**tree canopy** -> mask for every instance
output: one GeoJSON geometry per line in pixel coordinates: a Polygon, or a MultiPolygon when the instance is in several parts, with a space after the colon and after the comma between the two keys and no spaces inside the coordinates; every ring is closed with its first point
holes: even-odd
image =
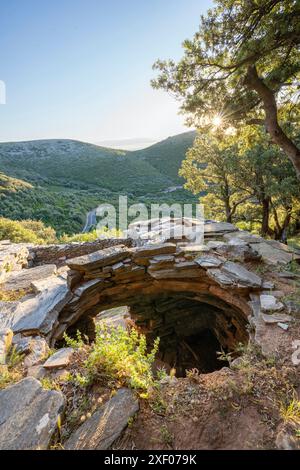
{"type": "Polygon", "coordinates": [[[200,194],[201,201],[205,206],[206,216],[219,220],[238,223],[243,227],[252,230],[258,230],[262,235],[271,237],[286,242],[288,233],[291,227],[295,226],[299,218],[300,204],[300,186],[291,163],[277,146],[271,144],[266,140],[264,132],[250,126],[240,130],[237,134],[230,136],[225,136],[221,133],[199,134],[195,141],[194,146],[189,150],[180,170],[180,175],[186,179],[185,187],[195,194],[200,194]]]}
{"type": "Polygon", "coordinates": [[[183,42],[184,54],[181,60],[177,63],[172,60],[163,61],[159,60],[153,66],[161,73],[152,83],[154,87],[161,88],[173,93],[182,100],[182,111],[189,116],[188,122],[200,128],[210,122],[226,127],[249,124],[264,125],[273,142],[279,146],[290,159],[299,178],[300,176],[300,150],[293,137],[290,122],[299,122],[298,102],[299,98],[300,58],[300,0],[216,0],[216,7],[208,11],[206,16],[202,16],[199,29],[191,40],[187,40],[183,42]]]}

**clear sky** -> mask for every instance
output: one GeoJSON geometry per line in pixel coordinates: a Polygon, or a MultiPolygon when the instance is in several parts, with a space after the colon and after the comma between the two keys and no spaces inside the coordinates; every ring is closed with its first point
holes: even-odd
{"type": "Polygon", "coordinates": [[[179,58],[181,54],[181,44],[184,39],[192,36],[198,27],[200,14],[212,6],[212,0],[20,0],[0,0],[0,79],[6,83],[6,105],[0,105],[0,141],[8,141],[53,138],[72,138],[85,141],[96,142],[130,139],[144,139],[157,140],[186,130],[183,117],[177,115],[178,103],[164,92],[151,90],[150,80],[154,75],[152,64],[158,58],[179,58]]]}

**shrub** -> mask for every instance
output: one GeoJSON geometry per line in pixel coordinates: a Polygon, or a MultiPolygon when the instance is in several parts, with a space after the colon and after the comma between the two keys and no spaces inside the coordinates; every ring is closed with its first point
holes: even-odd
{"type": "Polygon", "coordinates": [[[65,234],[60,237],[60,242],[64,243],[81,242],[90,242],[94,241],[98,239],[113,238],[117,238],[121,237],[121,231],[117,230],[111,230],[103,228],[100,232],[100,230],[94,230],[90,232],[86,233],[81,233],[73,235],[67,235],[65,234]]]}
{"type": "Polygon", "coordinates": [[[42,222],[38,221],[29,220],[19,221],[12,220],[2,217],[0,219],[0,240],[7,239],[15,243],[28,243],[39,244],[55,242],[56,240],[55,231],[51,228],[45,226],[42,222]]]}
{"type": "Polygon", "coordinates": [[[82,385],[87,385],[102,377],[109,379],[116,380],[119,384],[129,386],[133,388],[146,391],[152,387],[154,380],[151,366],[155,359],[159,344],[159,337],[155,341],[152,349],[148,354],[146,339],[144,335],[140,334],[134,329],[127,331],[121,327],[113,328],[107,326],[103,323],[99,323],[96,327],[96,337],[90,353],[84,364],[87,376],[81,377],[77,376],[77,381],[82,385]]]}

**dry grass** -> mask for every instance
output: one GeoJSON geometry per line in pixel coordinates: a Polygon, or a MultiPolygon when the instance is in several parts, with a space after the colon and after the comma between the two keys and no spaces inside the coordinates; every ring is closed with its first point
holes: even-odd
{"type": "Polygon", "coordinates": [[[33,288],[20,289],[16,290],[6,290],[2,288],[2,290],[0,287],[0,301],[10,302],[17,301],[28,295],[34,293],[33,288]]]}

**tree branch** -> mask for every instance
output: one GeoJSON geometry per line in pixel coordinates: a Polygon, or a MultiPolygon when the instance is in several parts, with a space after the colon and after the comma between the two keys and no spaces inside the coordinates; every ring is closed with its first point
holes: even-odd
{"type": "Polygon", "coordinates": [[[293,143],[283,131],[278,122],[277,107],[275,96],[275,94],[264,82],[258,75],[257,70],[255,65],[253,65],[248,67],[246,76],[244,82],[248,88],[257,92],[263,103],[265,114],[265,124],[267,132],[269,133],[274,143],[280,146],[281,148],[287,155],[291,161],[296,171],[297,176],[300,180],[300,151],[297,146],[293,143]]]}

